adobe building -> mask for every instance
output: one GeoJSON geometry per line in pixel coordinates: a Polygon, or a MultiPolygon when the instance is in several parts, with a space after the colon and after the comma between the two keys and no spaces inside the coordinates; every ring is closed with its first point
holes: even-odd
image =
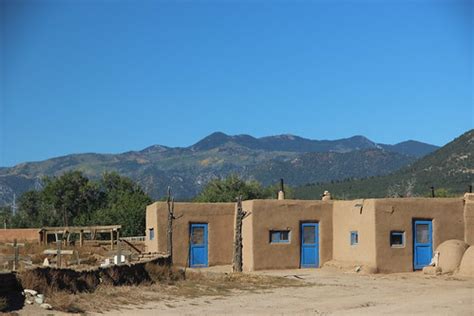
{"type": "MultiPolygon", "coordinates": [[[[447,240],[454,239],[463,240],[472,246],[474,239],[474,194],[466,194],[464,198],[409,198],[365,199],[348,201],[268,200],[250,200],[242,202],[242,206],[247,215],[243,220],[242,229],[244,271],[293,268],[316,268],[328,263],[344,265],[359,265],[381,273],[406,272],[421,269],[429,264],[438,245],[447,240]]],[[[202,267],[232,264],[236,210],[236,203],[175,203],[175,220],[173,226],[173,262],[180,266],[202,267]]],[[[157,202],[148,206],[146,212],[146,247],[149,252],[167,253],[167,224],[168,210],[166,202],[157,202]]]]}

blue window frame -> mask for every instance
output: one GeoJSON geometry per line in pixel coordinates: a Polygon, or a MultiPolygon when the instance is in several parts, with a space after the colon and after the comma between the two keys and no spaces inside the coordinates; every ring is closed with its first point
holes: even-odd
{"type": "Polygon", "coordinates": [[[149,238],[150,240],[154,240],[154,228],[150,228],[149,231],[149,238]]]}
{"type": "Polygon", "coordinates": [[[290,231],[288,230],[271,230],[270,233],[270,243],[289,243],[290,241],[290,231]]]}
{"type": "Polygon", "coordinates": [[[353,245],[358,245],[358,231],[351,231],[350,234],[350,244],[353,245]]]}
{"type": "Polygon", "coordinates": [[[390,246],[393,248],[401,248],[405,246],[405,232],[403,231],[391,231],[390,236],[390,246]]]}

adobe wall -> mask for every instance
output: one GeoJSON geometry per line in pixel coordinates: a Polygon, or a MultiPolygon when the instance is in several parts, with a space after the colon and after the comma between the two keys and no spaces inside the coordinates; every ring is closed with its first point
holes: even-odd
{"type": "MultiPolygon", "coordinates": [[[[233,251],[235,203],[175,203],[174,210],[175,219],[173,227],[173,263],[179,266],[188,266],[189,240],[189,231],[191,223],[208,223],[208,266],[217,265],[232,264],[233,251]]],[[[167,218],[168,210],[166,202],[156,202],[150,206],[150,219],[153,219],[153,206],[156,210],[155,229],[155,237],[157,242],[153,244],[147,240],[152,247],[157,247],[158,252],[167,253],[167,218]]],[[[150,227],[147,220],[147,235],[150,227]]],[[[147,218],[148,220],[148,207],[147,209],[147,218]]]]}
{"type": "MultiPolygon", "coordinates": [[[[159,252],[159,240],[157,240],[163,236],[163,232],[159,232],[161,234],[158,234],[158,220],[157,221],[158,213],[158,202],[156,202],[147,206],[146,211],[145,244],[145,248],[147,252],[159,252]],[[154,240],[150,240],[150,230],[152,227],[154,230],[154,240]]],[[[164,253],[166,250],[164,248],[164,253]]]]}
{"type": "Polygon", "coordinates": [[[466,193],[464,196],[464,240],[467,244],[472,245],[474,245],[474,193],[466,193]]]}
{"type": "Polygon", "coordinates": [[[375,231],[374,227],[375,223],[375,205],[374,200],[361,200],[343,201],[334,201],[333,212],[333,259],[340,262],[344,262],[352,264],[365,265],[372,268],[376,268],[375,231]],[[358,245],[351,245],[350,235],[351,231],[358,231],[358,245]]]}
{"type": "MultiPolygon", "coordinates": [[[[244,270],[250,270],[297,268],[300,268],[300,226],[302,222],[319,222],[319,260],[320,266],[327,261],[331,260],[332,256],[332,237],[333,233],[332,220],[332,202],[293,200],[253,200],[252,203],[245,204],[244,211],[251,211],[251,217],[246,218],[245,229],[252,232],[253,243],[253,249],[248,250],[244,250],[244,270]],[[269,236],[271,230],[290,230],[290,243],[270,243],[269,236]],[[251,251],[253,258],[253,265],[250,258],[245,258],[246,251],[251,251]]],[[[252,242],[250,239],[246,239],[244,246],[252,242]]]]}
{"type": "Polygon", "coordinates": [[[0,229],[0,242],[11,242],[15,239],[20,242],[21,241],[36,242],[40,243],[40,235],[39,233],[40,229],[36,228],[34,229],[0,229]]]}
{"type": "Polygon", "coordinates": [[[464,239],[464,228],[463,199],[459,198],[412,198],[402,199],[399,198],[395,199],[374,199],[375,205],[376,258],[377,267],[380,272],[388,273],[391,272],[404,272],[413,271],[413,233],[412,225],[414,219],[432,219],[433,237],[433,251],[444,241],[451,239],[464,239]],[[405,246],[398,248],[392,248],[390,245],[390,231],[405,231],[405,246]]]}

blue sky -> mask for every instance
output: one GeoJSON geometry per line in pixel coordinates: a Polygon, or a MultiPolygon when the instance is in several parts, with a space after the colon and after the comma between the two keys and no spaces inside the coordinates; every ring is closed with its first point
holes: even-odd
{"type": "Polygon", "coordinates": [[[153,144],[188,146],[214,131],[259,136],[290,133],[313,139],[335,139],[360,134],[377,142],[392,143],[412,139],[443,145],[473,126],[473,1],[375,1],[93,1],[40,1],[2,0],[0,8],[0,166],[10,166],[21,162],[39,160],[70,153],[89,152],[113,153],[141,149],[153,144]]]}

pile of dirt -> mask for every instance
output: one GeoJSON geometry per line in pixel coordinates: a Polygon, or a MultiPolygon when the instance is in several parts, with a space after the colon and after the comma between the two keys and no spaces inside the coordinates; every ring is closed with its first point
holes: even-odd
{"type": "Polygon", "coordinates": [[[99,284],[118,286],[127,285],[136,285],[158,281],[165,278],[179,277],[179,272],[169,268],[169,258],[159,258],[146,263],[139,263],[131,265],[119,265],[91,270],[78,271],[73,269],[39,268],[23,271],[20,275],[21,282],[24,288],[32,289],[44,294],[48,294],[53,292],[62,291],[70,293],[93,292],[99,284]]]}
{"type": "Polygon", "coordinates": [[[92,292],[100,282],[98,270],[80,272],[70,269],[60,269],[47,267],[45,268],[38,268],[29,270],[25,270],[20,273],[21,284],[26,288],[34,290],[44,294],[48,294],[55,291],[65,291],[70,293],[85,292],[92,292]]]}

